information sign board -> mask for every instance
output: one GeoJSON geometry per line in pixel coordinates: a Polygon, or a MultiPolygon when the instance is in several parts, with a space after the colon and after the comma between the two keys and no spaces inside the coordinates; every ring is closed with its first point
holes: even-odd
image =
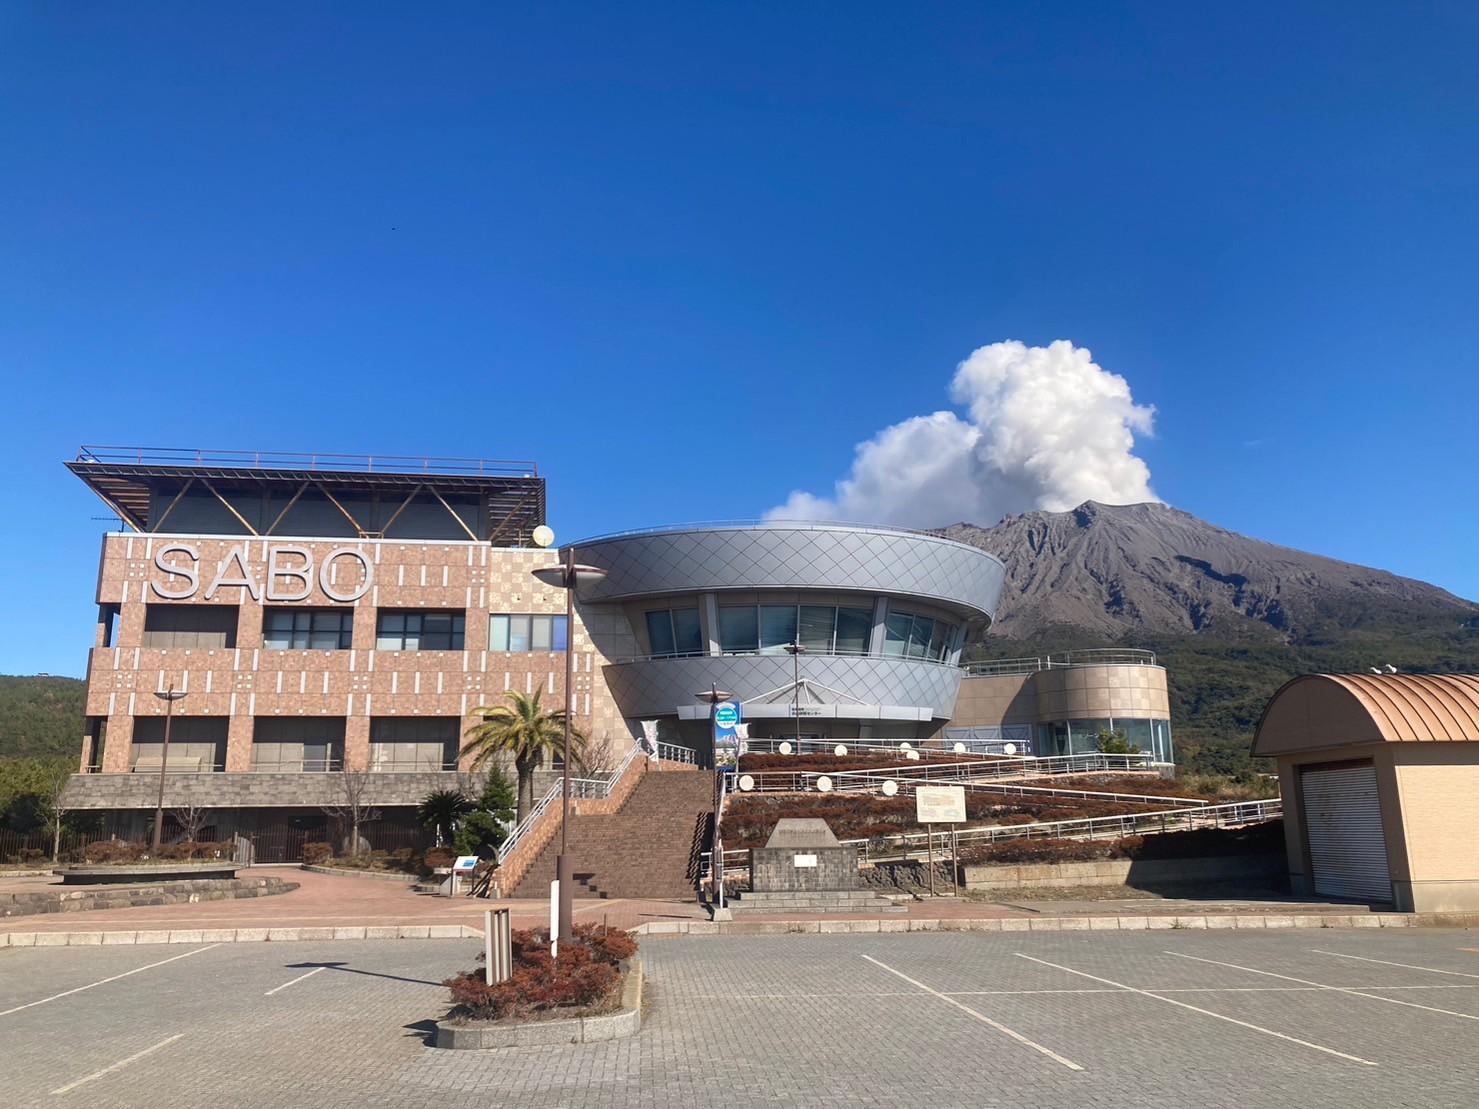
{"type": "Polygon", "coordinates": [[[918,785],[915,791],[917,823],[926,825],[937,824],[963,823],[966,819],[965,790],[961,785],[918,785]]]}

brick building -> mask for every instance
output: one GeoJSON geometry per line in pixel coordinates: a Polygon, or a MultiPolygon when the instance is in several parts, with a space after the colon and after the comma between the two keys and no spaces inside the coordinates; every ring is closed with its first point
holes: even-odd
{"type": "Polygon", "coordinates": [[[574,652],[574,721],[593,741],[589,764],[612,765],[630,750],[644,720],[657,721],[661,740],[690,749],[699,764],[711,757],[705,689],[732,690],[755,736],[995,741],[1020,732],[1022,753],[1055,743],[1050,718],[1164,715],[1164,671],[1137,658],[1122,682],[1113,659],[1080,674],[970,676],[962,664],[965,645],[985,632],[1001,594],[1005,567],[989,553],[930,534],[882,528],[777,522],[632,532],[575,543],[574,557],[606,572],[577,591],[573,626],[566,627],[564,591],[534,575],[559,563],[561,552],[534,544],[545,522],[546,488],[533,463],[159,451],[86,448],[69,465],[130,529],[103,537],[80,769],[66,797],[72,807],[108,812],[122,834],[138,834],[153,811],[161,776],[166,690],[184,694],[172,710],[165,804],[211,809],[217,834],[240,833],[259,842],[259,858],[292,857],[304,839],[320,837],[348,773],[366,776],[365,799],[381,810],[381,831],[413,835],[413,807],[433,789],[459,786],[458,749],[480,706],[500,703],[514,689],[563,706],[566,650],[574,652]]]}

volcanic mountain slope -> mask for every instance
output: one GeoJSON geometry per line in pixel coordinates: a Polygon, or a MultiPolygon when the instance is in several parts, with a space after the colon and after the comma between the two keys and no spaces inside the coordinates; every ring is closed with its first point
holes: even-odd
{"type": "Polygon", "coordinates": [[[1037,512],[1008,517],[992,528],[962,523],[941,529],[943,534],[998,555],[1008,566],[1007,586],[989,639],[1029,640],[1046,635],[1112,642],[1183,635],[1224,642],[1298,643],[1322,639],[1345,629],[1383,629],[1439,622],[1452,624],[1479,623],[1479,607],[1430,584],[1248,538],[1163,504],[1105,505],[1090,501],[1068,512],[1037,512]]]}

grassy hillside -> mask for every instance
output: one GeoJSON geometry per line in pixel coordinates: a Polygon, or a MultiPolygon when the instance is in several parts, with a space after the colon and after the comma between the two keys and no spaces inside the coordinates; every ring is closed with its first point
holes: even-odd
{"type": "Polygon", "coordinates": [[[79,755],[83,730],[84,682],[72,678],[4,675],[0,677],[0,758],[32,757],[37,758],[67,757],[75,760],[79,755]]]}
{"type": "MultiPolygon", "coordinates": [[[[1253,767],[1249,749],[1262,709],[1279,686],[1294,676],[1309,673],[1363,673],[1389,663],[1409,673],[1479,673],[1479,628],[1453,620],[1425,620],[1381,625],[1363,622],[1354,627],[1327,625],[1296,643],[1230,642],[1195,636],[1172,637],[1148,635],[1128,637],[1119,645],[1152,649],[1167,668],[1171,699],[1173,735],[1180,764],[1197,771],[1233,773],[1253,767]]],[[[1058,628],[1029,643],[990,636],[974,648],[973,657],[1018,657],[1078,648],[1110,646],[1073,628],[1058,628]]]]}

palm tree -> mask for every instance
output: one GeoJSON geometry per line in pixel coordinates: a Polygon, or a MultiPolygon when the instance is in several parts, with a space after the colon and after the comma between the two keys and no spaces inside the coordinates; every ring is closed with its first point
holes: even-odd
{"type": "MultiPolygon", "coordinates": [[[[511,756],[517,776],[517,817],[521,822],[533,807],[533,772],[545,759],[561,752],[566,718],[565,709],[543,709],[539,692],[529,695],[510,690],[507,694],[508,704],[474,708],[473,713],[483,718],[483,722],[468,729],[460,756],[474,755],[470,768],[476,770],[498,755],[511,756]]],[[[582,749],[586,742],[585,734],[571,727],[572,748],[582,749]]]]}
{"type": "Polygon", "coordinates": [[[418,807],[416,817],[421,826],[433,828],[439,846],[446,844],[456,829],[457,823],[475,808],[474,802],[458,790],[445,789],[432,792],[424,798],[418,807]]]}

